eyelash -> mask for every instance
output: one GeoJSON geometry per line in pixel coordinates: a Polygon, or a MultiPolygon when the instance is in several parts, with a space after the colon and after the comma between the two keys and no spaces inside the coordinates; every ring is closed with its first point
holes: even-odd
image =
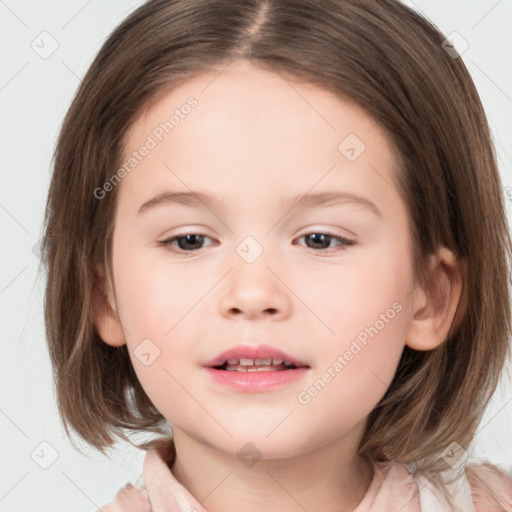
{"type": "MultiPolygon", "coordinates": [[[[190,232],[188,233],[178,234],[165,240],[158,242],[158,245],[172,252],[179,254],[183,254],[196,252],[200,249],[187,251],[182,249],[178,250],[172,247],[172,243],[178,239],[185,238],[189,235],[196,235],[209,238],[206,234],[190,232]]],[[[313,231],[303,235],[298,239],[314,234],[318,234],[325,235],[340,242],[339,250],[344,251],[347,246],[351,246],[356,244],[356,242],[330,232],[318,231],[313,231]]],[[[320,249],[318,250],[312,249],[316,252],[321,252],[330,254],[334,251],[327,249],[320,249]]]]}

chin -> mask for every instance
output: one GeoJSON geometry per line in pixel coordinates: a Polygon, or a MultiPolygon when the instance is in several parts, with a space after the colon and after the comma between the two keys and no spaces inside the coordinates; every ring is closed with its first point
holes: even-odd
{"type": "Polygon", "coordinates": [[[273,431],[266,429],[258,429],[254,428],[243,430],[229,430],[233,438],[223,436],[216,448],[237,457],[243,462],[245,458],[264,459],[268,460],[275,459],[284,459],[298,456],[314,448],[315,444],[308,440],[301,437],[297,437],[284,428],[281,433],[277,431],[282,427],[279,427],[273,431]]]}

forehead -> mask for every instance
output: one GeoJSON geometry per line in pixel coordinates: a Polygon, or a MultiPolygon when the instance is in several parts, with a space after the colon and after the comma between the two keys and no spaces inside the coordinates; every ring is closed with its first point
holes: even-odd
{"type": "Polygon", "coordinates": [[[289,192],[291,184],[304,193],[318,182],[326,187],[336,185],[342,177],[346,186],[357,182],[370,190],[377,180],[391,182],[394,162],[393,148],[386,134],[370,115],[351,101],[312,84],[295,82],[286,76],[267,68],[244,61],[235,61],[202,74],[160,95],[141,112],[128,133],[124,161],[150,141],[152,147],[123,181],[122,187],[145,196],[159,191],[164,184],[202,190],[213,185],[222,196],[222,183],[248,192],[269,194],[268,183],[270,179],[276,190],[289,192]]]}
{"type": "Polygon", "coordinates": [[[220,136],[236,122],[238,129],[243,124],[248,131],[253,126],[253,133],[260,137],[276,132],[270,122],[278,122],[278,126],[285,126],[292,130],[290,136],[295,135],[299,132],[306,133],[308,124],[313,129],[319,128],[323,131],[331,131],[342,136],[344,129],[360,130],[361,136],[365,130],[370,130],[376,126],[375,120],[347,97],[341,97],[314,84],[297,82],[288,75],[273,70],[263,64],[255,64],[242,60],[235,60],[226,66],[218,67],[198,75],[175,88],[163,89],[140,112],[130,130],[128,139],[132,142],[140,140],[162,122],[168,119],[186,103],[191,96],[197,99],[198,108],[194,108],[193,115],[200,111],[201,123],[207,130],[213,121],[216,130],[208,135],[220,136]],[[261,124],[267,124],[266,130],[261,131],[261,124]],[[344,116],[337,115],[342,108],[344,116]],[[249,120],[246,114],[251,114],[249,120]]]}

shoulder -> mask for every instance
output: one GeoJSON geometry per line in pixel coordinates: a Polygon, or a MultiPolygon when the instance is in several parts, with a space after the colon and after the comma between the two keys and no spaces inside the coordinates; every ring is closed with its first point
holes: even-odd
{"type": "Polygon", "coordinates": [[[496,466],[489,463],[471,464],[466,467],[466,476],[470,486],[472,498],[477,512],[512,512],[512,475],[508,474],[501,470],[496,466]]]}
{"type": "Polygon", "coordinates": [[[110,503],[101,507],[97,512],[151,512],[151,509],[147,495],[146,489],[143,487],[133,486],[132,484],[128,483],[116,493],[114,500],[110,503]]]}

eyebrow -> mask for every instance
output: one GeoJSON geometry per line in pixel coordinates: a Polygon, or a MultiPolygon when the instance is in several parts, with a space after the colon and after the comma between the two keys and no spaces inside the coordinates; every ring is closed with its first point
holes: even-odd
{"type": "MultiPolygon", "coordinates": [[[[359,195],[347,192],[324,192],[322,193],[299,194],[285,198],[281,203],[282,206],[288,206],[306,209],[318,206],[326,206],[343,203],[356,203],[361,205],[381,219],[382,214],[376,205],[367,198],[359,195]]],[[[137,213],[142,214],[157,206],[164,205],[179,204],[190,207],[204,207],[213,208],[224,205],[225,201],[213,196],[199,192],[175,192],[167,191],[156,196],[142,204],[137,213]]]]}

